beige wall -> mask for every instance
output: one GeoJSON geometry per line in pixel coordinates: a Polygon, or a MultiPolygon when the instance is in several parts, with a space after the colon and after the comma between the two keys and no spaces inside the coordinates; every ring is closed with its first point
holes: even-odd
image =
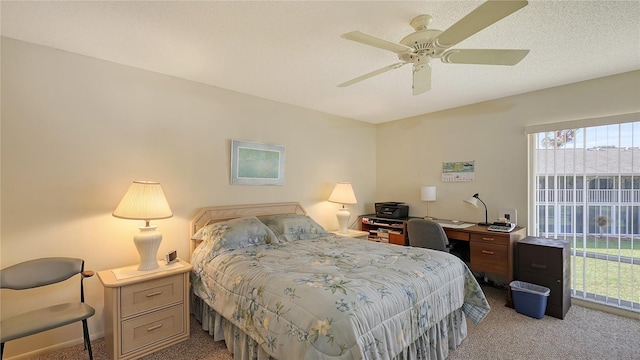
{"type": "Polygon", "coordinates": [[[453,219],[477,222],[484,221],[484,207],[480,202],[478,210],[462,201],[477,192],[487,205],[489,221],[494,221],[500,208],[516,208],[519,225],[527,226],[528,146],[524,128],[529,125],[581,119],[635,112],[640,111],[640,71],[637,71],[524,94],[387,123],[379,125],[377,129],[377,170],[376,199],[380,201],[403,201],[409,203],[411,216],[424,216],[428,205],[421,201],[419,188],[423,185],[437,185],[437,201],[429,203],[429,215],[444,219],[453,219]],[[442,162],[475,160],[476,169],[474,182],[441,182],[442,162]]]}
{"type": "MultiPolygon", "coordinates": [[[[1,134],[2,200],[1,267],[36,257],[53,256],[72,256],[85,258],[87,268],[97,271],[136,263],[138,259],[132,238],[143,222],[113,218],[111,213],[132,181],[138,179],[157,180],[161,183],[174,215],[171,219],[153,221],[164,235],[160,255],[176,248],[180,257],[188,257],[188,223],[200,206],[291,201],[299,201],[314,218],[328,229],[338,228],[335,213],[340,206],[326,201],[336,181],[352,181],[359,203],[350,207],[353,216],[371,210],[375,191],[375,126],[137,69],[9,39],[2,38],[2,130],[1,134]],[[230,138],[286,145],[286,182],[284,186],[233,186],[229,184],[230,138]]],[[[57,344],[81,339],[81,326],[74,326],[10,342],[6,347],[7,357],[57,344]]],[[[91,335],[100,337],[104,330],[102,286],[95,276],[86,283],[87,302],[96,308],[97,314],[89,321],[91,335]]],[[[10,290],[2,290],[2,317],[37,306],[41,299],[19,295],[10,290]]],[[[70,293],[76,294],[78,285],[74,282],[70,293]]]]}
{"type": "MultiPolygon", "coordinates": [[[[352,181],[360,203],[350,208],[355,215],[373,210],[373,201],[407,201],[412,215],[423,216],[427,205],[419,200],[420,185],[436,184],[438,200],[429,206],[431,216],[477,221],[485,217],[482,210],[471,209],[461,201],[477,191],[488,204],[490,220],[501,206],[517,208],[521,225],[526,225],[527,143],[523,131],[526,125],[639,111],[640,71],[623,74],[387,123],[376,126],[261,99],[195,83],[43,47],[2,38],[1,216],[0,266],[4,267],[37,256],[77,256],[85,258],[89,269],[98,270],[137,263],[137,254],[131,240],[140,223],[111,217],[111,213],[133,179],[153,179],[161,182],[175,217],[154,222],[164,234],[161,253],[174,249],[184,258],[188,252],[188,222],[200,206],[298,200],[323,226],[336,229],[335,212],[338,206],[325,201],[336,180],[352,181]],[[253,187],[229,185],[229,139],[238,139],[287,145],[286,186],[253,187]],[[476,160],[476,180],[468,183],[441,183],[441,162],[476,160]]],[[[62,331],[53,331],[24,340],[13,341],[7,345],[7,356],[80,340],[80,327],[69,326],[62,331]]],[[[87,301],[99,311],[90,321],[91,334],[100,337],[103,331],[102,287],[95,277],[87,283],[87,301]]],[[[2,290],[2,316],[38,305],[38,297],[23,298],[2,290]]]]}

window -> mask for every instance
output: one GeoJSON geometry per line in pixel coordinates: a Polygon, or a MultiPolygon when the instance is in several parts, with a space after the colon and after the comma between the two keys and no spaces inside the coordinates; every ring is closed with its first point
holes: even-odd
{"type": "Polygon", "coordinates": [[[606,118],[528,127],[530,149],[530,197],[529,226],[534,236],[562,239],[570,242],[572,259],[571,266],[572,296],[640,312],[640,112],[606,118]]]}

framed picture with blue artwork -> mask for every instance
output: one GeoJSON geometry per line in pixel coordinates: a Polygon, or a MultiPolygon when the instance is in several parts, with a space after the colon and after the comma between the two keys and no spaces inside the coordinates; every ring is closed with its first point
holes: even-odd
{"type": "Polygon", "coordinates": [[[231,184],[246,185],[284,185],[285,153],[285,146],[281,145],[275,145],[253,142],[238,140],[231,140],[231,184]]]}

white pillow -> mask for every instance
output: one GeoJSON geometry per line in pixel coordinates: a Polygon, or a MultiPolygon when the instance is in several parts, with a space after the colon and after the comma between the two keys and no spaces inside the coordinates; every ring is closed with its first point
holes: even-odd
{"type": "Polygon", "coordinates": [[[211,241],[215,242],[213,249],[215,251],[222,249],[235,249],[258,246],[263,244],[278,243],[277,236],[263,223],[255,217],[244,217],[207,225],[199,230],[193,235],[192,239],[196,240],[211,241]]]}
{"type": "Polygon", "coordinates": [[[284,214],[282,215],[274,215],[262,219],[262,222],[268,226],[278,237],[279,241],[292,241],[314,239],[330,235],[326,230],[307,215],[289,214],[284,214]]]}

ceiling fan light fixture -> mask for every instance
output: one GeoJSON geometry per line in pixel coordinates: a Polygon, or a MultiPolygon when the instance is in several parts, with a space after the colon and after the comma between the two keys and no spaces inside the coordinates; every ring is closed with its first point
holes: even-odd
{"type": "Polygon", "coordinates": [[[417,61],[414,65],[413,74],[413,81],[412,85],[413,95],[418,95],[426,92],[431,89],[431,69],[430,58],[426,55],[419,64],[417,61]]]}

